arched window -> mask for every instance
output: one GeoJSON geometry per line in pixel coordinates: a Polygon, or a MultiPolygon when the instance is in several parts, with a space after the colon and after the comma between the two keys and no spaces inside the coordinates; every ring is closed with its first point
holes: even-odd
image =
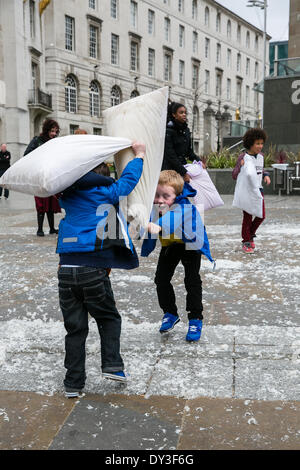
{"type": "Polygon", "coordinates": [[[217,32],[221,32],[221,14],[219,13],[217,13],[216,20],[216,30],[217,32]]]}
{"type": "Polygon", "coordinates": [[[246,36],[246,47],[249,48],[250,48],[250,33],[251,32],[247,31],[246,36]]]}
{"type": "Polygon", "coordinates": [[[139,96],[140,95],[138,91],[139,90],[134,89],[131,93],[130,98],[134,98],[139,96]]]}
{"type": "Polygon", "coordinates": [[[210,14],[209,9],[207,6],[205,9],[205,25],[208,26],[209,26],[209,16],[210,14]]]}
{"type": "Polygon", "coordinates": [[[229,19],[227,22],[227,38],[230,39],[231,39],[231,22],[229,19]]]}
{"type": "Polygon", "coordinates": [[[77,111],[77,85],[75,77],[71,75],[66,76],[65,85],[65,108],[67,112],[72,113],[76,113],[77,111]]]}
{"type": "Polygon", "coordinates": [[[92,116],[99,117],[100,115],[100,91],[98,83],[96,81],[92,81],[90,84],[89,94],[90,106],[90,115],[92,116]]]}
{"type": "Polygon", "coordinates": [[[112,87],[111,92],[111,106],[115,106],[121,103],[121,91],[119,87],[115,85],[115,86],[112,87]]]}
{"type": "Polygon", "coordinates": [[[241,27],[239,24],[237,27],[237,42],[240,43],[241,41],[241,27]]]}
{"type": "Polygon", "coordinates": [[[192,18],[195,20],[197,20],[198,14],[198,0],[193,0],[192,3],[192,18]]]}
{"type": "Polygon", "coordinates": [[[198,134],[199,132],[199,110],[197,106],[194,106],[193,109],[193,129],[195,134],[198,134]]]}

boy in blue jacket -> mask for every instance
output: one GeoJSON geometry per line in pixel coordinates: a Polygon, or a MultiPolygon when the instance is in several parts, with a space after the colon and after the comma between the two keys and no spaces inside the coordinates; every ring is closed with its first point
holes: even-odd
{"type": "Polygon", "coordinates": [[[154,200],[156,215],[152,214],[152,221],[147,229],[151,234],[143,242],[141,256],[147,256],[154,250],[156,242],[155,235],[158,231],[161,233],[159,237],[162,245],[155,276],[155,281],[159,304],[164,313],[160,330],[161,334],[170,331],[180,320],[178,315],[174,290],[170,281],[180,260],[184,266],[185,274],[184,282],[187,293],[186,302],[186,309],[188,313],[189,325],[186,341],[198,341],[201,335],[203,315],[202,294],[202,281],[199,273],[202,253],[212,262],[207,235],[199,213],[194,205],[190,203],[188,197],[194,197],[196,192],[188,183],[184,183],[183,179],[175,170],[166,170],[161,172],[154,200]]]}
{"type": "MultiPolygon", "coordinates": [[[[119,210],[119,200],[132,192],[141,177],[145,150],[145,145],[137,142],[132,145],[135,158],[128,163],[121,176],[116,182],[109,181],[110,186],[97,186],[97,182],[103,183],[103,176],[88,174],[63,193],[59,203],[65,211],[65,218],[60,221],[57,249],[60,259],[58,273],[59,301],[67,334],[65,338],[65,366],[67,370],[64,382],[65,394],[68,398],[78,397],[85,386],[85,344],[88,333],[88,313],[96,320],[101,340],[102,377],[123,382],[127,380],[120,351],[121,318],[117,310],[111,285],[108,275],[111,268],[132,269],[138,266],[138,258],[127,229],[127,224],[119,210]]],[[[101,171],[96,168],[94,172],[101,171]]]]}

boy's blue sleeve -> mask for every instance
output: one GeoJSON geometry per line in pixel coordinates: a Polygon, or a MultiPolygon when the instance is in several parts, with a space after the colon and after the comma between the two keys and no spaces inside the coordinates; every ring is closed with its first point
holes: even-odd
{"type": "Polygon", "coordinates": [[[142,174],[143,168],[143,159],[139,158],[135,158],[135,159],[129,162],[125,168],[120,178],[114,183],[110,187],[103,188],[103,194],[105,194],[109,202],[113,204],[113,205],[118,203],[120,197],[124,196],[128,196],[133,190],[137,184],[142,174]]]}

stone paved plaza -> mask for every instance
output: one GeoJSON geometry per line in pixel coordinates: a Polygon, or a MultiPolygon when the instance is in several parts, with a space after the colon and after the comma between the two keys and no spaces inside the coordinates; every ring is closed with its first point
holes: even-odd
{"type": "Polygon", "coordinates": [[[255,254],[247,255],[240,250],[241,211],[232,207],[232,196],[223,196],[225,206],[205,213],[205,223],[216,267],[213,272],[211,263],[203,259],[201,273],[203,283],[204,323],[201,341],[195,345],[184,342],[187,328],[183,268],[179,265],[174,280],[181,321],[169,335],[161,336],[158,331],[161,317],[153,281],[159,249],[147,259],[141,258],[139,268],[133,271],[114,270],[111,279],[118,307],[123,319],[121,344],[123,358],[130,376],[128,384],[124,386],[101,379],[100,346],[95,322],[91,320],[87,348],[87,371],[86,396],[74,403],[63,398],[64,329],[58,303],[56,270],[58,258],[55,253],[56,236],[50,235],[45,221],[45,238],[36,237],[36,215],[32,197],[12,192],[8,200],[0,200],[0,285],[1,289],[0,318],[0,448],[83,448],[110,449],[107,428],[119,436],[114,443],[116,449],[150,449],[299,448],[300,346],[299,312],[300,298],[300,209],[298,196],[266,196],[267,219],[258,231],[255,254]],[[50,423],[46,433],[36,434],[46,417],[50,423]],[[24,438],[14,431],[17,421],[20,428],[24,427],[24,438]],[[19,404],[18,397],[28,400],[28,411],[19,404]],[[122,433],[119,425],[120,419],[128,432],[122,433]],[[72,428],[81,429],[72,438],[72,428]]]}

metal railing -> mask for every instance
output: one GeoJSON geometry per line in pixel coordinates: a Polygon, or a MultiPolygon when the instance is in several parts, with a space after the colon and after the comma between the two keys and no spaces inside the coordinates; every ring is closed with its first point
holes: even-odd
{"type": "Polygon", "coordinates": [[[262,122],[261,118],[256,120],[239,120],[229,121],[230,127],[230,136],[233,137],[242,137],[248,129],[253,128],[262,127],[262,122]]]}
{"type": "Polygon", "coordinates": [[[295,57],[297,58],[292,58],[275,60],[274,63],[274,75],[272,75],[276,77],[281,76],[293,76],[300,75],[300,57],[295,57]]]}
{"type": "Polygon", "coordinates": [[[33,89],[29,90],[29,93],[28,104],[34,105],[36,106],[41,105],[46,107],[50,109],[52,109],[52,95],[44,92],[37,88],[38,89],[33,89]]]}

